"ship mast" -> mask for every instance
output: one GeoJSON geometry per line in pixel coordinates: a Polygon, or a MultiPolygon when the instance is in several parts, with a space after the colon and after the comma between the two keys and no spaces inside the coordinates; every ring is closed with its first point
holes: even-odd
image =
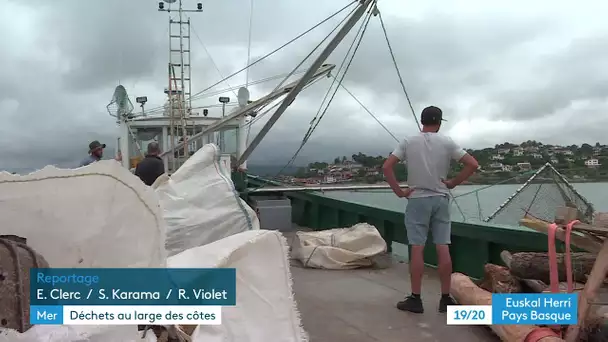
{"type": "MultiPolygon", "coordinates": [[[[202,12],[202,3],[197,3],[197,8],[192,10],[183,8],[183,0],[166,0],[158,3],[158,11],[169,13],[169,45],[168,82],[168,86],[165,92],[168,97],[168,110],[165,114],[170,116],[169,138],[171,149],[174,150],[176,145],[176,140],[181,134],[181,139],[184,143],[183,153],[183,157],[188,157],[188,139],[187,120],[192,109],[191,98],[191,23],[190,18],[185,15],[185,12],[202,12]],[[177,2],[177,9],[171,7],[177,2]]],[[[173,172],[177,169],[175,154],[168,157],[172,159],[172,170],[173,172]]],[[[197,127],[193,127],[194,133],[197,127]]],[[[178,150],[177,155],[181,155],[178,150]]]]}

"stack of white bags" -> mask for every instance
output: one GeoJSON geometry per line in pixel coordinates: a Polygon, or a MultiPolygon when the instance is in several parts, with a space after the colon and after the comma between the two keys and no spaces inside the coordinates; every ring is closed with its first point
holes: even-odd
{"type": "MultiPolygon", "coordinates": [[[[162,175],[151,188],[114,161],[104,161],[73,170],[48,167],[28,175],[0,174],[0,224],[3,234],[13,234],[27,238],[28,244],[56,268],[112,268],[133,267],[208,268],[237,268],[237,306],[222,308],[222,324],[198,326],[191,337],[194,342],[298,342],[307,341],[292,294],[287,244],[280,232],[260,230],[257,216],[238,196],[230,179],[230,171],[219,162],[219,153],[216,145],[206,145],[190,158],[171,178],[162,175]]],[[[0,342],[110,342],[156,341],[154,334],[148,333],[144,339],[136,326],[68,326],[36,325],[24,333],[6,330],[0,332],[0,342]]]]}

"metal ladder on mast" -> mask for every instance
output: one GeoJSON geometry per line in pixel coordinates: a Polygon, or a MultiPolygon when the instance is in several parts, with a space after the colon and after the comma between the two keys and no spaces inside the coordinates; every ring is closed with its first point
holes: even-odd
{"type": "MultiPolygon", "coordinates": [[[[179,6],[178,15],[169,18],[169,81],[175,93],[170,95],[170,97],[176,97],[180,104],[179,114],[171,110],[171,122],[172,120],[170,139],[173,141],[178,136],[185,137],[189,135],[186,131],[186,126],[187,114],[191,109],[191,25],[190,18],[184,18],[180,2],[179,6]]],[[[173,172],[178,168],[187,157],[187,148],[185,147],[177,156],[177,163],[173,162],[171,168],[173,172]]]]}
{"type": "Polygon", "coordinates": [[[181,15],[176,19],[171,18],[169,21],[169,37],[170,63],[174,70],[176,75],[169,75],[169,80],[178,84],[184,100],[188,99],[185,108],[191,108],[191,102],[190,98],[191,92],[191,29],[190,27],[191,23],[188,17],[185,22],[181,15]]]}

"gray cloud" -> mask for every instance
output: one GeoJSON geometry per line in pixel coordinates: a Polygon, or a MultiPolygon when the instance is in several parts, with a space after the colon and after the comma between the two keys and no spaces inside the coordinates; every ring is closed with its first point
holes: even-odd
{"type": "MultiPolygon", "coordinates": [[[[532,139],[571,144],[601,140],[606,122],[607,66],[603,56],[608,50],[608,25],[593,19],[593,13],[601,13],[598,8],[554,8],[549,12],[522,2],[494,10],[472,0],[458,8],[441,8],[426,2],[408,4],[386,1],[380,5],[395,54],[416,111],[429,104],[441,105],[450,120],[444,129],[464,145],[472,147],[532,139]]],[[[102,140],[113,146],[117,133],[114,122],[105,109],[117,84],[123,84],[132,97],[145,95],[149,97],[148,110],[163,104],[168,52],[166,13],[158,13],[156,2],[144,0],[91,2],[71,0],[43,1],[1,0],[0,29],[10,33],[0,44],[0,62],[8,67],[0,78],[0,116],[5,122],[0,128],[0,169],[41,167],[49,163],[71,165],[84,157],[89,140],[102,140]]],[[[250,1],[241,0],[234,3],[206,2],[204,12],[192,14],[193,90],[197,92],[218,81],[221,77],[202,46],[203,41],[223,77],[241,68],[246,64],[250,1]]],[[[377,17],[373,19],[344,83],[397,137],[416,131],[413,118],[403,95],[377,17]]],[[[310,141],[301,152],[298,163],[361,152],[387,154],[396,142],[347,94],[341,89],[310,141]]],[[[254,60],[299,34],[347,3],[322,1],[313,2],[256,0],[254,4],[252,55],[254,60]]],[[[279,121],[255,152],[251,161],[283,163],[295,152],[331,81],[326,78],[304,91],[279,121]]],[[[256,80],[291,71],[337,22],[339,17],[250,69],[250,80],[256,80]]],[[[279,79],[250,87],[253,99],[262,96],[278,84],[279,79]]],[[[352,32],[327,62],[339,65],[353,37],[352,32]]],[[[195,101],[197,107],[215,105],[220,94],[195,101]]],[[[243,73],[227,81],[232,87],[246,82],[243,73]]],[[[261,120],[250,130],[253,136],[265,120],[261,120]]],[[[197,1],[186,1],[192,9],[197,1]]],[[[226,88],[223,82],[214,89],[226,88]]]]}
{"type": "Polygon", "coordinates": [[[527,84],[521,84],[515,89],[504,90],[496,92],[493,96],[495,102],[499,104],[502,111],[494,115],[506,116],[518,120],[524,120],[554,114],[558,111],[569,108],[572,104],[578,101],[603,101],[608,95],[607,71],[608,63],[597,51],[606,51],[608,47],[608,33],[601,33],[594,36],[589,36],[573,40],[564,48],[561,54],[547,56],[535,63],[534,73],[529,76],[527,84]]]}

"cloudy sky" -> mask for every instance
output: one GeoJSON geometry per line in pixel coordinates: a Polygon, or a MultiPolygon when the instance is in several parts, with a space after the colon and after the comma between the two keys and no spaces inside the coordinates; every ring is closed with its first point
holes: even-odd
{"type": "MultiPolygon", "coordinates": [[[[608,122],[608,23],[604,20],[608,2],[587,0],[584,6],[571,1],[526,1],[490,2],[478,0],[441,1],[437,0],[381,0],[379,5],[404,80],[417,113],[428,104],[442,107],[448,121],[443,129],[465,147],[480,148],[507,141],[516,142],[533,139],[548,143],[573,144],[602,142],[608,122]]],[[[147,95],[149,109],[163,104],[167,75],[167,14],[158,12],[156,0],[107,0],[103,1],[61,0],[0,0],[0,62],[4,68],[0,76],[0,169],[38,168],[50,163],[64,165],[75,163],[86,155],[88,142],[97,138],[113,146],[118,130],[105,109],[117,84],[123,84],[131,97],[147,95]]],[[[200,91],[246,65],[249,29],[250,0],[205,0],[203,13],[192,14],[194,32],[192,42],[193,92],[200,91]]],[[[412,134],[417,129],[393,68],[378,17],[372,19],[343,84],[397,136],[412,134]]],[[[339,91],[329,109],[300,156],[299,163],[359,152],[388,154],[396,144],[391,136],[344,91],[339,91]]],[[[252,59],[269,52],[348,4],[350,0],[253,0],[252,59]]],[[[332,80],[327,78],[307,89],[286,112],[254,153],[252,161],[283,164],[294,154],[332,80]]],[[[340,16],[249,70],[252,81],[290,72],[340,20],[340,16]]],[[[340,64],[354,36],[354,31],[329,59],[328,63],[340,64]]],[[[273,89],[278,80],[251,87],[253,100],[273,89]]],[[[216,104],[218,95],[195,102],[195,107],[216,104]]],[[[243,84],[246,80],[244,72],[227,81],[232,86],[243,84]]],[[[196,0],[185,0],[185,7],[195,8],[196,0]]],[[[251,128],[254,135],[264,119],[251,128]]],[[[215,89],[227,88],[224,82],[215,89]]],[[[211,115],[221,114],[214,108],[211,115]]]]}

